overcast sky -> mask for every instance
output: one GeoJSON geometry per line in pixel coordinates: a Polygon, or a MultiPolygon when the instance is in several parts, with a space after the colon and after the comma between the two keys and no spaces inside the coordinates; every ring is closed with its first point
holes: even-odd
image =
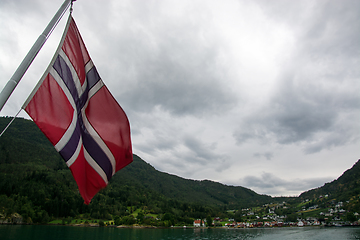
{"type": "MultiPolygon", "coordinates": [[[[260,194],[275,196],[295,196],[306,190],[318,187],[337,178],[360,158],[360,0],[306,0],[302,1],[284,0],[228,0],[224,1],[196,0],[153,0],[79,0],[74,3],[73,15],[92,59],[106,85],[126,112],[131,124],[133,152],[160,171],[191,179],[208,179],[226,184],[249,188],[260,194]]],[[[43,1],[39,0],[0,0],[0,89],[4,87],[26,54],[62,3],[62,0],[43,1]]],[[[33,63],[1,112],[1,116],[14,116],[46,69],[59,43],[68,16],[67,12],[33,63]]],[[[19,116],[29,118],[24,111],[19,116]]]]}

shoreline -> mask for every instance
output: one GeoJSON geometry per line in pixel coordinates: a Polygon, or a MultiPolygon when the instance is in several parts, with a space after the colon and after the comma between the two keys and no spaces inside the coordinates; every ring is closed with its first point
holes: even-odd
{"type": "Polygon", "coordinates": [[[0,223],[0,225],[6,225],[11,226],[9,225],[20,226],[24,225],[33,226],[57,226],[80,227],[102,227],[111,228],[144,229],[200,229],[227,229],[225,230],[232,229],[234,230],[239,229],[276,229],[285,228],[283,229],[290,228],[312,228],[316,227],[321,228],[331,228],[352,227],[360,227],[360,225],[328,225],[310,226],[312,225],[306,226],[293,226],[271,227],[228,227],[224,226],[220,227],[206,227],[184,226],[173,226],[169,227],[159,226],[134,225],[109,225],[101,226],[97,223],[81,224],[63,224],[55,223],[41,224],[13,223],[0,223]]]}

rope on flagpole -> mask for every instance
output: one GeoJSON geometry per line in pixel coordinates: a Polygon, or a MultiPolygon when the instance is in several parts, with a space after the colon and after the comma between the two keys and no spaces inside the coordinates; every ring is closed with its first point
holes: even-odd
{"type": "MultiPolygon", "coordinates": [[[[57,25],[65,13],[68,8],[70,3],[71,7],[70,8],[70,15],[72,12],[73,1],[77,0],[65,0],[64,2],[48,25],[29,51],[11,78],[0,93],[0,112],[3,107],[12,93],[19,82],[44,44],[54,30],[57,25]]],[[[19,114],[23,108],[21,108],[0,134],[0,138],[16,118],[19,114]]]]}
{"type": "Polygon", "coordinates": [[[1,133],[0,136],[1,137],[8,128],[16,118],[19,114],[21,112],[22,108],[20,108],[20,109],[17,113],[7,125],[1,133]]]}
{"type": "MultiPolygon", "coordinates": [[[[48,34],[47,35],[45,41],[49,38],[51,34],[54,30],[58,24],[59,22],[62,18],[69,6],[67,4],[67,6],[62,12],[60,16],[55,23],[48,34]]],[[[70,15],[72,12],[72,6],[73,0],[71,0],[70,15]]]]}

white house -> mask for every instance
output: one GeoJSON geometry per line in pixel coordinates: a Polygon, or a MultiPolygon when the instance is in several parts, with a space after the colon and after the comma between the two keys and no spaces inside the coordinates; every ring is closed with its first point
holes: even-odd
{"type": "Polygon", "coordinates": [[[204,226],[204,221],[199,219],[197,220],[195,220],[193,224],[195,228],[196,227],[199,227],[204,226]]]}

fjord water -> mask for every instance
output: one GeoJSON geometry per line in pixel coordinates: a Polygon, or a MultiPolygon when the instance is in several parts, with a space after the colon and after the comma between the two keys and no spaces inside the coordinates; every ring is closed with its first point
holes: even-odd
{"type": "Polygon", "coordinates": [[[212,240],[226,239],[241,240],[255,239],[268,240],[283,240],[287,239],[296,240],[333,240],[331,239],[347,240],[360,239],[360,228],[350,227],[310,227],[300,228],[296,227],[290,228],[267,228],[245,229],[191,229],[193,228],[181,229],[174,228],[166,229],[141,229],[98,227],[80,227],[58,226],[44,226],[0,225],[0,240],[46,240],[50,239],[55,240],[79,240],[83,239],[90,240],[128,240],[143,240],[148,239],[165,240],[199,240],[203,239],[212,240]]]}

